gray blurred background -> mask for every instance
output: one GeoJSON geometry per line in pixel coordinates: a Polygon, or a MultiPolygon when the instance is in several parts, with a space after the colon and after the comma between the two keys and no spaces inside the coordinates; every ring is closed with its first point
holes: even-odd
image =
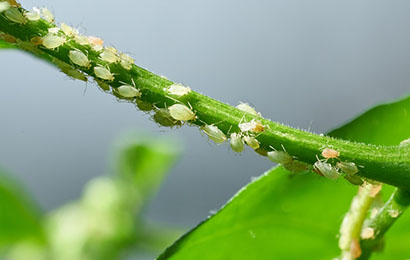
{"type": "MultiPolygon", "coordinates": [[[[335,127],[375,104],[397,98],[409,92],[410,78],[410,30],[409,1],[344,0],[340,1],[271,0],[257,1],[133,0],[104,1],[92,0],[71,1],[21,0],[23,7],[46,6],[55,12],[57,21],[80,27],[84,33],[101,37],[106,43],[131,54],[139,65],[174,81],[181,82],[204,94],[233,105],[241,101],[249,102],[267,118],[320,133],[335,127]]],[[[146,213],[152,219],[189,228],[206,218],[210,211],[219,208],[242,186],[271,167],[272,163],[249,150],[239,155],[230,151],[227,145],[215,145],[199,134],[198,128],[189,127],[173,130],[159,127],[131,104],[119,103],[111,96],[98,91],[95,85],[71,80],[51,66],[23,53],[12,51],[0,51],[1,80],[0,109],[0,165],[16,174],[28,187],[44,210],[52,209],[79,196],[85,183],[91,178],[107,172],[109,152],[113,139],[124,131],[134,129],[150,132],[156,135],[177,136],[183,141],[185,149],[183,157],[168,176],[146,213]]]]}

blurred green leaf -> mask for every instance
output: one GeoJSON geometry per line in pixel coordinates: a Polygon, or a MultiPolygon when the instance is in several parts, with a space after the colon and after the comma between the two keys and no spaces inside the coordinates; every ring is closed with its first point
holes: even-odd
{"type": "Polygon", "coordinates": [[[42,240],[43,234],[39,210],[37,208],[34,203],[27,194],[23,187],[5,173],[4,171],[0,170],[0,247],[8,246],[20,240],[27,239],[42,240]]]}
{"type": "Polygon", "coordinates": [[[9,43],[5,41],[0,39],[0,49],[5,49],[16,48],[14,45],[9,43]]]}
{"type": "MultiPolygon", "coordinates": [[[[348,208],[352,197],[356,192],[356,188],[343,180],[333,181],[322,178],[312,173],[293,177],[281,166],[268,172],[244,188],[216,214],[199,225],[176,242],[161,255],[159,259],[284,259],[331,259],[339,254],[336,236],[344,214],[348,208]]],[[[388,144],[396,144],[410,135],[410,97],[394,103],[377,106],[346,125],[332,132],[331,135],[369,143],[388,144]]],[[[407,243],[409,236],[410,217],[398,220],[398,225],[391,230],[387,237],[387,247],[383,255],[379,255],[380,259],[402,259],[409,256],[407,243]]]]}
{"type": "Polygon", "coordinates": [[[117,143],[116,148],[116,152],[114,156],[115,160],[114,164],[116,174],[126,181],[130,181],[139,192],[139,193],[144,200],[156,192],[156,191],[166,174],[179,156],[181,151],[179,143],[173,139],[153,137],[145,134],[129,134],[120,139],[117,143]]]}

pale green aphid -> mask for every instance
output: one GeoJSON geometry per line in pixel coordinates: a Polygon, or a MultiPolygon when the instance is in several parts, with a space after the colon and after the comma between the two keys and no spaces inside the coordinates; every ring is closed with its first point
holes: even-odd
{"type": "Polygon", "coordinates": [[[74,37],[79,34],[78,30],[64,23],[61,23],[60,27],[61,29],[67,36],[74,37]]]}
{"type": "Polygon", "coordinates": [[[245,143],[249,146],[254,149],[258,149],[260,147],[259,142],[256,138],[249,136],[245,136],[243,139],[245,143]]]}
{"type": "Polygon", "coordinates": [[[124,97],[129,98],[139,97],[141,96],[141,92],[139,90],[132,86],[128,85],[123,85],[117,88],[116,89],[118,93],[119,94],[124,97]]]}
{"type": "Polygon", "coordinates": [[[230,136],[230,146],[232,150],[239,153],[243,151],[244,149],[244,141],[242,139],[241,135],[236,133],[232,133],[230,136]]]}
{"type": "Polygon", "coordinates": [[[70,52],[69,50],[69,55],[70,61],[77,65],[81,67],[84,67],[89,68],[91,64],[88,58],[85,54],[78,50],[71,50],[70,52]]]}
{"type": "Polygon", "coordinates": [[[175,96],[179,96],[180,97],[185,95],[191,92],[191,88],[183,86],[182,84],[176,83],[177,84],[173,84],[166,89],[168,93],[175,96]]]}
{"type": "Polygon", "coordinates": [[[55,22],[54,17],[54,15],[46,8],[41,8],[41,15],[43,18],[45,20],[50,23],[54,23],[55,22]]]}
{"type": "Polygon", "coordinates": [[[208,137],[216,143],[221,143],[225,142],[227,138],[226,137],[225,135],[217,126],[213,125],[204,125],[199,128],[204,132],[204,133],[208,135],[208,137]]]}
{"type": "Polygon", "coordinates": [[[344,178],[352,184],[355,185],[359,186],[363,184],[364,182],[359,176],[355,175],[345,175],[344,178]]]}
{"type": "Polygon", "coordinates": [[[287,152],[283,151],[278,151],[274,150],[276,151],[271,151],[267,153],[268,158],[272,161],[279,164],[286,164],[291,163],[293,159],[287,152]]]}
{"type": "Polygon", "coordinates": [[[53,27],[48,29],[48,33],[51,34],[57,35],[60,31],[60,28],[56,27],[53,27]]]}
{"type": "Polygon", "coordinates": [[[110,81],[113,81],[114,79],[114,75],[106,68],[100,66],[96,66],[95,68],[94,66],[94,72],[95,74],[98,78],[110,81]]]}
{"type": "Polygon", "coordinates": [[[48,35],[44,37],[43,36],[43,40],[42,45],[49,49],[53,49],[57,48],[62,45],[66,42],[66,39],[63,37],[58,36],[54,35],[48,35]]]}
{"type": "Polygon", "coordinates": [[[338,162],[336,165],[340,170],[348,175],[353,175],[355,174],[359,171],[355,163],[351,162],[338,162]]]}
{"type": "Polygon", "coordinates": [[[5,11],[9,9],[11,6],[8,2],[0,2],[0,13],[5,11]]]}
{"type": "Polygon", "coordinates": [[[4,11],[4,15],[5,15],[7,19],[15,23],[21,24],[25,24],[27,21],[26,17],[20,12],[18,8],[10,8],[4,11]]]}
{"type": "Polygon", "coordinates": [[[160,108],[155,111],[155,113],[153,117],[154,121],[161,125],[161,126],[170,127],[177,125],[181,125],[181,122],[177,120],[174,119],[170,114],[169,110],[164,108],[160,108]]]}
{"type": "Polygon", "coordinates": [[[30,21],[38,21],[40,18],[40,10],[38,8],[34,7],[33,6],[32,11],[27,12],[24,14],[26,18],[30,21]]]}
{"type": "Polygon", "coordinates": [[[132,68],[132,64],[134,64],[134,59],[132,58],[128,55],[124,53],[121,53],[120,56],[120,63],[123,68],[127,70],[130,70],[132,68]]]}
{"type": "Polygon", "coordinates": [[[83,35],[75,35],[74,41],[79,44],[82,45],[90,45],[90,43],[88,37],[83,35]]]}
{"type": "Polygon", "coordinates": [[[180,104],[175,104],[168,108],[170,114],[174,119],[179,120],[185,121],[192,120],[196,118],[195,114],[191,109],[184,105],[180,104]]]}
{"type": "Polygon", "coordinates": [[[336,179],[340,177],[340,175],[338,171],[329,163],[327,163],[322,161],[318,161],[314,163],[314,168],[320,172],[324,177],[331,179],[336,179]]]}
{"type": "Polygon", "coordinates": [[[103,51],[100,55],[100,59],[109,63],[115,63],[119,61],[120,61],[120,59],[117,55],[115,49],[115,52],[110,49],[107,48],[103,50],[103,51]]]}
{"type": "Polygon", "coordinates": [[[243,103],[241,102],[240,104],[235,107],[242,111],[252,114],[256,116],[261,116],[261,114],[259,113],[252,107],[248,104],[247,103],[243,103]]]}
{"type": "Polygon", "coordinates": [[[399,146],[400,148],[405,147],[410,147],[410,138],[405,140],[404,140],[400,142],[399,146]]]}
{"type": "Polygon", "coordinates": [[[286,164],[282,164],[282,165],[285,169],[294,173],[302,173],[307,171],[310,169],[310,165],[306,163],[300,161],[294,160],[290,161],[292,162],[286,164]]]}

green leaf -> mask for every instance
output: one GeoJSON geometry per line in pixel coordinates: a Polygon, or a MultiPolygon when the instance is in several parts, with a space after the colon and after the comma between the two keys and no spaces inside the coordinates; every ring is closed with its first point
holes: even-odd
{"type": "MultiPolygon", "coordinates": [[[[215,215],[203,222],[176,242],[161,255],[158,259],[296,259],[331,259],[339,254],[336,236],[344,214],[348,208],[352,197],[356,192],[356,188],[342,180],[333,181],[325,179],[311,173],[293,177],[281,167],[269,171],[258,179],[245,187],[215,215]]],[[[410,135],[409,117],[410,113],[410,97],[401,101],[376,107],[365,113],[343,127],[331,132],[332,135],[370,143],[396,144],[410,135]]],[[[396,252],[404,252],[406,245],[395,240],[388,242],[396,252]]],[[[402,230],[395,230],[396,233],[401,231],[402,236],[396,236],[404,241],[404,233],[409,230],[402,226],[402,230]]],[[[409,226],[410,218],[398,221],[409,226]]],[[[385,255],[392,254],[388,246],[385,255]]],[[[400,254],[401,258],[409,255],[400,254]]],[[[383,259],[399,259],[396,257],[383,259]]]]}
{"type": "Polygon", "coordinates": [[[26,239],[42,240],[43,234],[40,216],[38,209],[21,186],[0,170],[0,247],[8,246],[19,240],[26,239]]]}
{"type": "Polygon", "coordinates": [[[139,134],[129,134],[124,136],[117,142],[114,156],[115,160],[114,164],[116,174],[126,181],[130,181],[139,192],[143,199],[147,199],[153,194],[154,194],[166,174],[179,156],[181,151],[180,146],[176,140],[168,138],[160,138],[145,134],[137,133],[139,134]]]}
{"type": "Polygon", "coordinates": [[[0,49],[7,49],[16,48],[14,45],[9,43],[5,41],[0,39],[0,49]]]}

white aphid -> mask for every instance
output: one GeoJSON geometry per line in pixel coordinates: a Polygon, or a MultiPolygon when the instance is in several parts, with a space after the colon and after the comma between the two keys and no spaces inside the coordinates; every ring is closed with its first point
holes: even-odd
{"type": "Polygon", "coordinates": [[[92,45],[92,49],[96,51],[102,51],[103,49],[103,45],[104,41],[100,38],[93,36],[88,36],[88,40],[91,44],[92,45]]]}
{"type": "Polygon", "coordinates": [[[361,232],[361,235],[360,235],[362,239],[374,239],[375,234],[375,230],[374,229],[370,227],[365,227],[367,228],[363,228],[361,232]]]}
{"type": "Polygon", "coordinates": [[[349,175],[353,175],[357,173],[359,171],[355,163],[351,162],[338,162],[336,165],[341,171],[349,175]]]}
{"type": "Polygon", "coordinates": [[[226,137],[225,135],[217,126],[213,125],[204,125],[200,128],[206,135],[207,133],[208,137],[216,143],[221,143],[225,142],[227,138],[226,137]]]}
{"type": "Polygon", "coordinates": [[[132,58],[128,55],[124,53],[121,53],[120,56],[120,63],[123,68],[127,70],[130,70],[132,68],[132,64],[134,64],[134,59],[132,58]]]}
{"type": "Polygon", "coordinates": [[[114,74],[112,74],[109,70],[109,69],[99,66],[95,66],[94,69],[95,74],[98,78],[110,81],[113,81],[114,79],[114,74]]]}
{"type": "Polygon", "coordinates": [[[64,23],[61,23],[60,27],[61,29],[67,36],[74,37],[79,34],[78,30],[64,23]]]}
{"type": "Polygon", "coordinates": [[[115,63],[119,61],[120,61],[120,59],[117,55],[113,50],[106,48],[100,55],[100,59],[109,63],[115,63]]]}
{"type": "Polygon", "coordinates": [[[82,45],[89,45],[90,43],[88,37],[83,35],[77,35],[74,37],[74,41],[79,44],[82,45]]]}
{"type": "Polygon", "coordinates": [[[392,209],[388,210],[389,215],[393,218],[397,218],[400,214],[400,211],[396,209],[392,209]]]}
{"type": "Polygon", "coordinates": [[[48,35],[44,37],[43,38],[43,43],[42,41],[43,46],[44,46],[49,49],[53,49],[57,48],[62,45],[66,42],[66,39],[63,37],[58,36],[54,35],[48,35]]]}
{"type": "Polygon", "coordinates": [[[54,23],[55,22],[54,18],[54,15],[46,8],[41,8],[41,15],[43,19],[50,23],[54,23]]]}
{"type": "Polygon", "coordinates": [[[77,65],[83,67],[89,68],[91,64],[88,58],[85,54],[78,50],[71,50],[69,53],[69,57],[71,61],[72,62],[77,65]]]}
{"type": "Polygon", "coordinates": [[[0,2],[0,13],[5,11],[9,9],[11,6],[8,2],[0,2]]]}
{"type": "Polygon", "coordinates": [[[187,121],[188,120],[192,120],[196,118],[195,114],[191,109],[184,105],[180,104],[175,104],[168,108],[168,109],[172,117],[177,120],[187,121]]]}
{"type": "Polygon", "coordinates": [[[256,116],[261,116],[261,114],[259,113],[252,107],[248,104],[247,103],[243,103],[241,102],[240,104],[236,106],[236,108],[244,112],[246,112],[252,114],[256,116]]]}
{"type": "Polygon", "coordinates": [[[34,7],[33,7],[31,11],[29,11],[24,14],[26,18],[30,21],[38,21],[40,18],[40,10],[38,8],[34,7]]]}
{"type": "Polygon", "coordinates": [[[250,122],[240,123],[238,126],[242,132],[250,132],[248,131],[257,132],[263,132],[265,128],[260,122],[254,119],[253,118],[250,122]]]}
{"type": "Polygon", "coordinates": [[[339,178],[340,175],[336,169],[329,163],[327,163],[322,161],[318,161],[314,163],[314,168],[320,172],[324,177],[331,179],[335,179],[339,178]]]}
{"type": "Polygon", "coordinates": [[[272,161],[279,164],[286,164],[291,163],[293,159],[287,152],[283,151],[279,151],[275,150],[276,151],[271,151],[267,153],[268,158],[272,161]]]}
{"type": "Polygon", "coordinates": [[[56,27],[53,27],[48,29],[48,33],[51,34],[57,35],[60,31],[60,28],[56,27]]]}
{"type": "Polygon", "coordinates": [[[122,85],[116,89],[119,94],[124,97],[129,98],[139,97],[141,96],[141,92],[139,90],[132,86],[128,85],[122,85]]]}
{"type": "Polygon", "coordinates": [[[260,147],[259,142],[256,138],[249,136],[245,136],[243,139],[245,143],[249,146],[254,149],[258,149],[260,147]]]}
{"type": "Polygon", "coordinates": [[[25,24],[27,21],[26,17],[20,12],[18,8],[8,8],[8,9],[4,11],[4,15],[5,15],[7,19],[15,23],[21,24],[25,24]]]}
{"type": "Polygon", "coordinates": [[[230,136],[230,146],[232,150],[239,153],[243,151],[244,149],[244,141],[242,139],[241,135],[236,133],[232,133],[230,136]]]}
{"type": "Polygon", "coordinates": [[[177,84],[173,84],[167,88],[166,89],[169,94],[181,97],[191,92],[191,88],[183,86],[182,84],[176,83],[177,84]]]}
{"type": "Polygon", "coordinates": [[[405,140],[404,140],[400,142],[399,147],[408,147],[406,146],[410,147],[410,138],[405,140]]]}

